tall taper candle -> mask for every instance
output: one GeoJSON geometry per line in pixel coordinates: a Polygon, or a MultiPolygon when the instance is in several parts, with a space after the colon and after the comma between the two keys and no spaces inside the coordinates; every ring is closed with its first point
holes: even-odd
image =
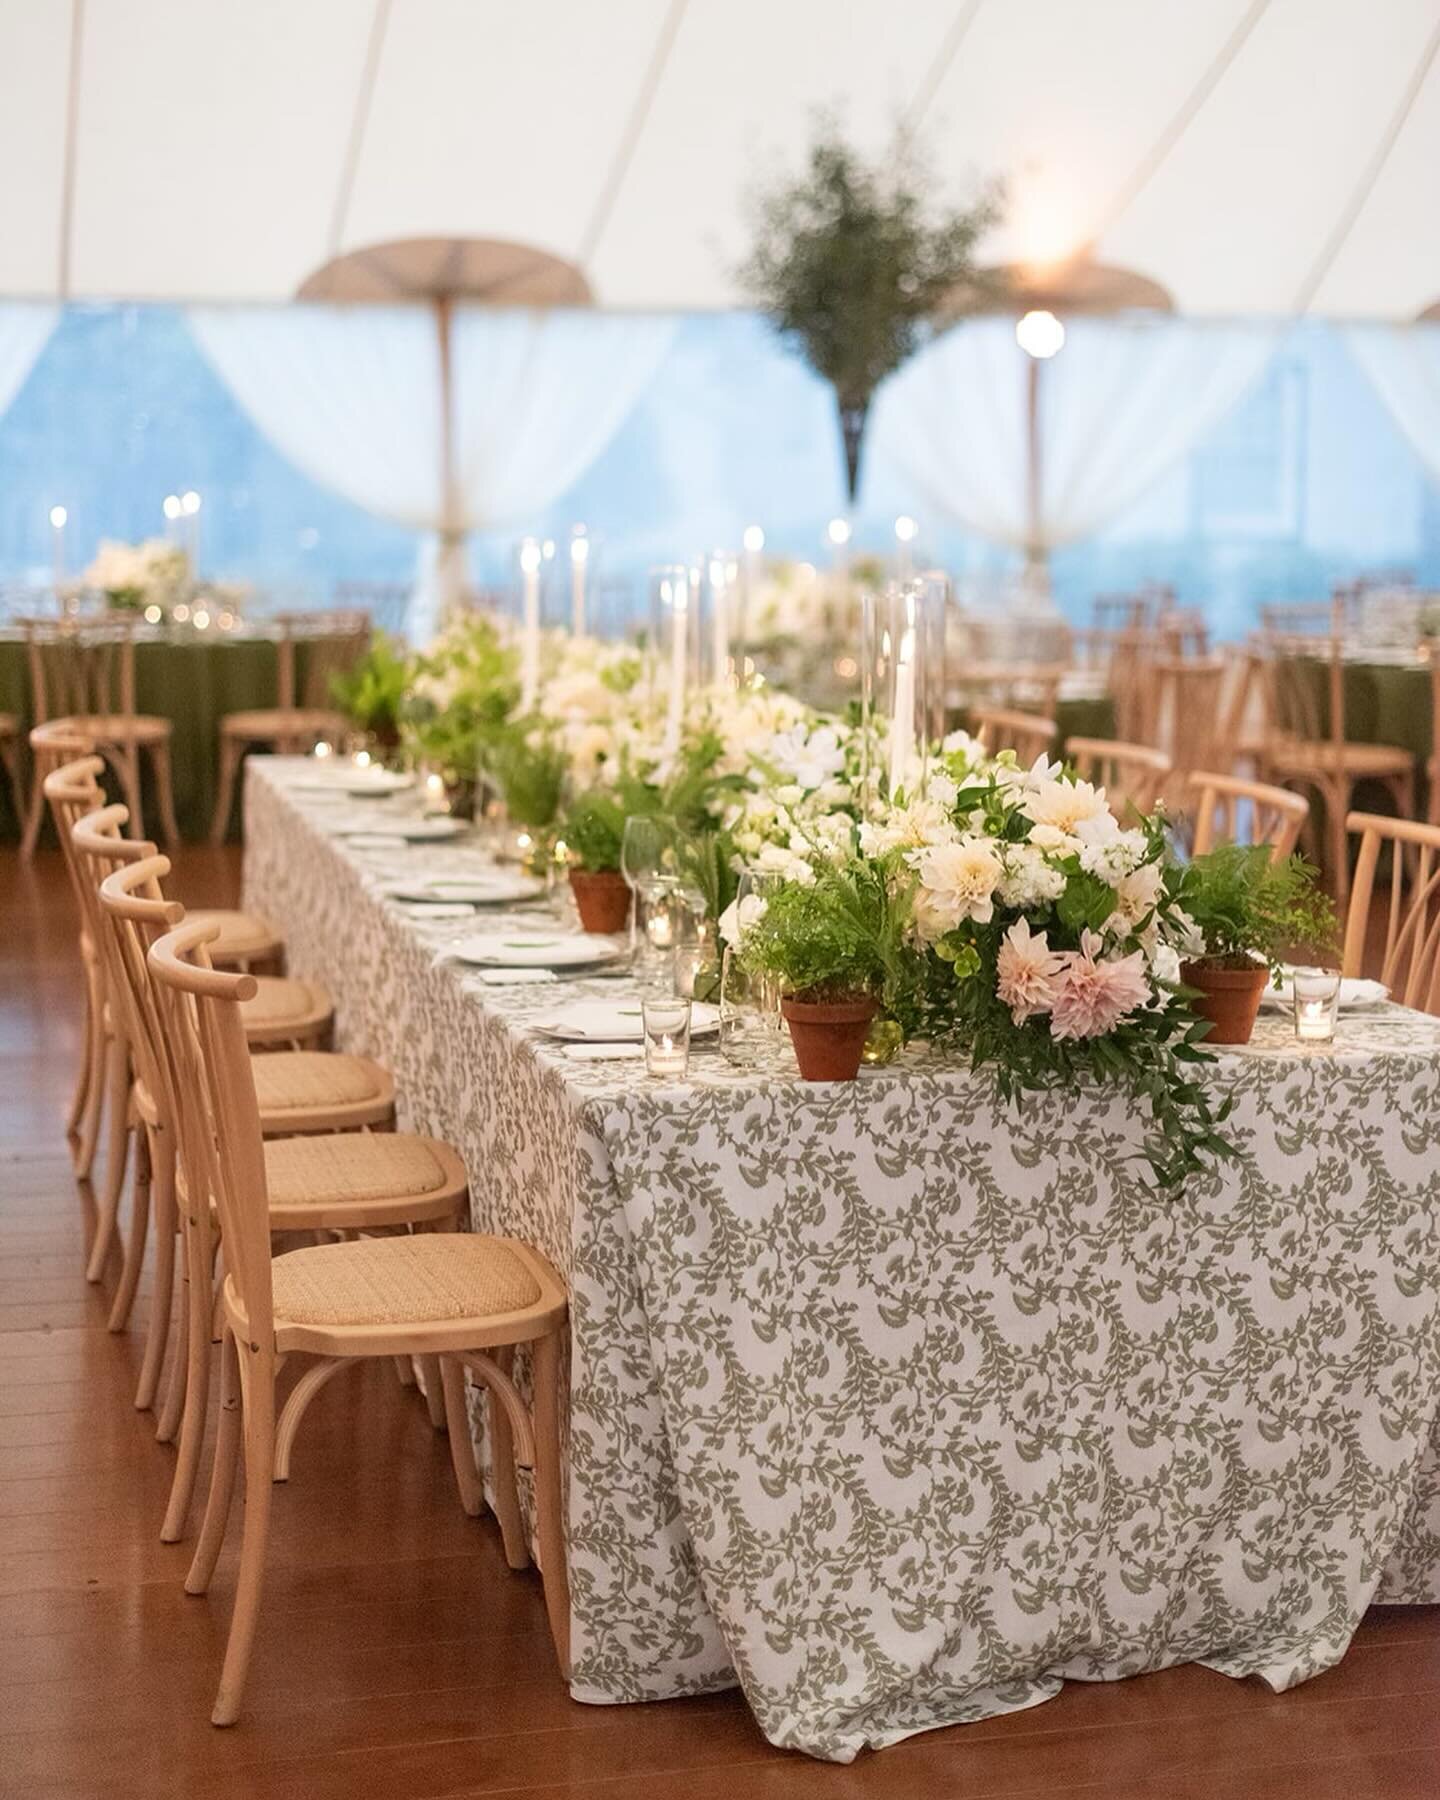
{"type": "Polygon", "coordinates": [[[665,745],[666,754],[672,756],[679,751],[683,713],[688,641],[689,581],[687,571],[668,582],[671,619],[671,644],[670,677],[665,745]]]}
{"type": "Polygon", "coordinates": [[[572,633],[577,637],[584,636],[586,628],[586,571],[589,549],[589,541],[583,525],[573,528],[570,547],[571,571],[572,633]]]}
{"type": "Polygon", "coordinates": [[[520,554],[523,588],[523,607],[521,653],[521,712],[527,714],[533,710],[538,696],[540,656],[540,569],[542,553],[540,544],[532,538],[526,538],[522,544],[520,554]]]}
{"type": "Polygon", "coordinates": [[[65,580],[65,550],[64,537],[68,514],[67,510],[62,504],[51,507],[49,518],[52,534],[53,581],[57,607],[60,602],[65,580]]]}

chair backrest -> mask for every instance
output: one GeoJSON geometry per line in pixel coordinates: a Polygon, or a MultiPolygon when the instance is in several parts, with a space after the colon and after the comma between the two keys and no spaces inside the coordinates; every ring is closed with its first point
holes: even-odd
{"type": "Polygon", "coordinates": [[[1303,796],[1279,787],[1217,773],[1195,772],[1187,777],[1187,795],[1194,797],[1190,810],[1194,820],[1193,854],[1200,855],[1222,842],[1269,843],[1276,862],[1292,854],[1309,812],[1309,802],[1303,796]]]}
{"type": "Polygon", "coordinates": [[[1091,624],[1096,631],[1121,633],[1141,630],[1149,623],[1153,605],[1153,596],[1145,592],[1133,593],[1105,593],[1093,595],[1091,624]]]}
{"type": "Polygon", "coordinates": [[[369,613],[360,610],[339,609],[326,612],[282,613],[275,618],[280,631],[279,707],[283,710],[334,711],[335,703],[331,690],[331,678],[348,673],[366,653],[373,633],[369,613]]]}
{"type": "Polygon", "coordinates": [[[1132,807],[1138,814],[1153,810],[1172,767],[1170,756],[1149,746],[1116,740],[1073,737],[1067,741],[1066,757],[1081,777],[1105,788],[1112,807],[1118,811],[1132,807]]]}
{"type": "MultiPolygon", "coordinates": [[[[1344,665],[1345,636],[1342,601],[1337,600],[1328,607],[1329,631],[1283,632],[1271,627],[1262,636],[1267,738],[1330,745],[1339,760],[1345,740],[1344,665]]],[[[1301,609],[1266,609],[1276,611],[1301,609]]]]}
{"type": "Polygon", "coordinates": [[[1343,973],[1360,976],[1371,939],[1371,910],[1381,878],[1380,859],[1383,848],[1390,847],[1389,892],[1385,899],[1381,978],[1400,1003],[1432,1013],[1440,1012],[1440,826],[1354,812],[1347,816],[1347,830],[1360,834],[1360,846],[1351,887],[1344,945],[1343,973]],[[1414,870],[1407,882],[1407,868],[1414,870]]]}
{"type": "Polygon", "coordinates": [[[1164,654],[1171,658],[1202,658],[1207,655],[1209,644],[1208,622],[1202,609],[1194,607],[1176,608],[1165,611],[1159,618],[1157,632],[1164,654]]]}
{"type": "Polygon", "coordinates": [[[1164,743],[1176,771],[1212,767],[1217,760],[1222,694],[1230,669],[1225,660],[1218,658],[1169,658],[1154,665],[1159,694],[1156,716],[1158,745],[1164,743]]]}
{"type": "Polygon", "coordinates": [[[87,715],[130,717],[135,715],[134,636],[138,621],[122,613],[100,621],[65,619],[22,619],[31,687],[31,711],[36,723],[87,715]]]}
{"type": "Polygon", "coordinates": [[[978,741],[993,754],[1005,749],[1013,750],[1022,766],[1029,767],[1039,756],[1051,754],[1058,736],[1058,726],[1053,718],[1009,709],[980,707],[971,713],[978,741]]]}
{"type": "Polygon", "coordinates": [[[98,957],[106,996],[117,1015],[114,1021],[128,1042],[131,1038],[130,1023],[119,986],[120,971],[116,967],[99,900],[99,886],[104,876],[117,866],[155,856],[156,848],[152,843],[125,838],[122,831],[130,816],[127,807],[117,804],[90,810],[72,824],[69,835],[74,855],[75,874],[86,924],[98,957]]]}
{"type": "Polygon", "coordinates": [[[213,970],[206,946],[219,933],[216,925],[199,922],[180,925],[150,945],[148,957],[173,1092],[177,1097],[176,1122],[179,1150],[189,1193],[213,1195],[218,1211],[229,1273],[247,1314],[252,1346],[269,1351],[274,1346],[269,1209],[259,1112],[240,1007],[258,990],[253,976],[213,970]]]}
{"type": "MultiPolygon", "coordinates": [[[[42,790],[55,826],[81,918],[82,930],[88,935],[92,912],[84,885],[84,877],[76,864],[72,830],[77,821],[103,804],[104,794],[99,782],[105,766],[103,758],[82,751],[75,759],[65,759],[43,776],[42,790]]],[[[31,731],[32,746],[38,732],[31,731]]],[[[83,739],[73,738],[72,743],[84,743],[83,739]]]]}
{"type": "Polygon", "coordinates": [[[123,1011],[134,1064],[152,1100],[159,1124],[173,1132],[179,1098],[173,1090],[163,1029],[147,962],[149,945],[184,921],[184,906],[165,898],[160,883],[172,866],[163,854],[118,863],[100,881],[98,895],[101,920],[111,958],[112,985],[123,1011]]]}

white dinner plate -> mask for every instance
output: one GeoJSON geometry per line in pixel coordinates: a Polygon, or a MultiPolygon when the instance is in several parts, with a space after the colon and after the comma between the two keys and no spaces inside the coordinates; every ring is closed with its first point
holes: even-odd
{"type": "MultiPolygon", "coordinates": [[[[1382,982],[1358,978],[1341,978],[1338,1004],[1341,1011],[1350,1011],[1378,1006],[1389,998],[1389,989],[1382,982]]],[[[1292,984],[1286,971],[1281,989],[1272,984],[1266,986],[1261,1004],[1268,1009],[1289,1011],[1293,1004],[1292,984]]]]}
{"type": "Polygon", "coordinates": [[[367,820],[364,825],[343,826],[339,835],[379,834],[413,843],[449,841],[468,829],[465,822],[448,817],[397,817],[367,820]]]}
{"type": "Polygon", "coordinates": [[[614,961],[621,953],[621,946],[610,938],[582,933],[561,933],[518,929],[512,932],[489,931],[468,936],[447,947],[447,954],[469,964],[501,968],[573,968],[614,961]]]}
{"type": "MultiPolygon", "coordinates": [[[[532,1028],[568,1043],[616,1043],[637,1042],[643,1039],[643,1017],[640,1000],[630,1001],[586,1001],[573,1003],[532,1022],[532,1028]]],[[[719,1008],[698,1003],[691,1007],[691,1037],[713,1034],[719,1027],[719,1008]]]]}
{"type": "Polygon", "coordinates": [[[386,891],[393,897],[414,902],[465,903],[472,906],[517,903],[535,899],[544,894],[544,883],[516,874],[497,873],[489,875],[419,878],[392,883],[386,891]]]}
{"type": "Polygon", "coordinates": [[[356,798],[382,797],[413,788],[415,781],[414,773],[392,771],[382,768],[360,769],[342,764],[305,771],[288,783],[293,790],[313,795],[348,796],[356,798]]]}

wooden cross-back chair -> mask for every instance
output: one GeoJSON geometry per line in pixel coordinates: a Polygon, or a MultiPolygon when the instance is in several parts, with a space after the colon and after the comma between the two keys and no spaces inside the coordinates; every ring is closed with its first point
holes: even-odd
{"type": "Polygon", "coordinates": [[[1341,602],[1330,606],[1331,629],[1327,635],[1285,635],[1272,631],[1264,640],[1263,666],[1267,715],[1261,772],[1269,782],[1311,790],[1323,805],[1324,855],[1316,858],[1329,874],[1342,904],[1349,884],[1349,847],[1345,821],[1360,781],[1375,781],[1389,789],[1400,817],[1411,818],[1415,811],[1415,763],[1410,751],[1397,746],[1349,741],[1346,732],[1344,639],[1341,602]]]}
{"type": "Polygon", "coordinates": [[[1223,658],[1168,658],[1153,665],[1158,696],[1155,747],[1164,747],[1170,757],[1175,778],[1183,778],[1191,769],[1215,767],[1219,759],[1222,698],[1230,667],[1223,658]]]}
{"type": "Polygon", "coordinates": [[[1221,843],[1270,844],[1275,862],[1293,854],[1310,809],[1307,799],[1289,790],[1220,773],[1194,772],[1187,777],[1187,809],[1194,821],[1193,854],[1200,855],[1221,843]]]}
{"type": "Polygon", "coordinates": [[[1440,1013],[1440,826],[1356,812],[1347,816],[1347,829],[1360,837],[1344,937],[1343,972],[1346,976],[1362,976],[1371,939],[1371,916],[1377,901],[1384,907],[1380,977],[1401,1004],[1434,1014],[1440,1013]],[[1388,877],[1381,867],[1381,853],[1390,849],[1388,877]]]}
{"type": "Polygon", "coordinates": [[[371,620],[367,612],[348,609],[323,612],[277,614],[274,621],[277,632],[277,706],[224,714],[220,726],[220,762],[216,804],[211,823],[211,843],[223,843],[229,824],[239,767],[248,747],[264,744],[281,755],[308,752],[318,740],[340,747],[348,727],[343,714],[337,710],[331,690],[331,679],[349,672],[367,651],[371,638],[371,620]]]}
{"type": "MultiPolygon", "coordinates": [[[[137,830],[144,831],[141,804],[141,754],[150,759],[163,834],[171,846],[179,843],[172,791],[170,748],[173,726],[169,719],[136,711],[134,656],[136,621],[123,615],[103,621],[23,619],[34,721],[90,741],[114,771],[137,830]]],[[[33,855],[43,820],[43,772],[36,764],[20,851],[25,860],[33,855]]]]}
{"type": "Polygon", "coordinates": [[[562,1503],[559,1427],[566,1291],[541,1253],[517,1240],[469,1234],[428,1234],[315,1245],[272,1259],[269,1177],[239,1011],[253,984],[207,967],[205,929],[183,925],[152,944],[148,954],[171,1072],[187,1191],[212,1195],[226,1247],[220,1421],[205,1519],[185,1587],[192,1593],[207,1592],[224,1535],[243,1442],[246,1500],[237,1590],[213,1722],[231,1724],[240,1712],[261,1595],[276,1455],[275,1378],[292,1353],[319,1356],[321,1370],[373,1356],[440,1357],[452,1453],[467,1508],[478,1507],[478,1486],[463,1391],[465,1369],[481,1378],[509,1432],[495,1440],[496,1507],[511,1564],[524,1561],[525,1547],[514,1477],[515,1461],[533,1468],[536,1534],[551,1632],[562,1671],[568,1668],[569,1599],[562,1503]],[[527,1407],[502,1357],[521,1345],[529,1346],[533,1403],[527,1407]]]}
{"type": "MultiPolygon", "coordinates": [[[[261,1057],[249,1063],[270,1177],[274,1232],[338,1231],[368,1229],[456,1223],[466,1190],[464,1170],[446,1146],[392,1132],[366,1138],[356,1134],[390,1115],[379,1103],[347,1118],[333,1107],[319,1120],[282,1105],[287,1077],[303,1076],[303,1096],[312,1100],[327,1064],[359,1065],[374,1072],[391,1099],[394,1086],[376,1064],[322,1055],[261,1057]],[[366,1193],[363,1203],[331,1194],[338,1174],[366,1193]],[[318,1141],[304,1132],[317,1127],[352,1131],[349,1137],[318,1141]]],[[[150,1405],[169,1328],[177,1225],[175,1169],[178,1097],[172,1088],[162,1046],[163,1030],[147,960],[150,945],[185,920],[184,908],[163,893],[171,862],[153,853],[109,868],[97,893],[113,977],[125,1005],[136,1081],[134,1101],[155,1174],[156,1286],[138,1405],[150,1405]]],[[[189,1193],[183,1215],[186,1244],[181,1340],[186,1352],[174,1360],[182,1384],[168,1392],[157,1434],[167,1441],[179,1433],[179,1455],[161,1538],[172,1542],[184,1532],[204,1428],[211,1312],[210,1275],[214,1247],[209,1208],[189,1193]]],[[[432,1412],[437,1425],[443,1419],[437,1370],[432,1412]]],[[[253,1052],[253,1027],[241,1009],[247,1049],[253,1052]]]]}
{"type": "Polygon", "coordinates": [[[64,738],[71,754],[62,755],[59,737],[52,734],[46,749],[56,758],[45,768],[41,791],[52,815],[75,898],[79,922],[78,943],[85,996],[81,1055],[66,1126],[77,1178],[88,1181],[93,1165],[102,1120],[106,1075],[108,1031],[98,947],[93,934],[92,910],[75,858],[70,829],[77,820],[104,803],[99,779],[105,767],[103,759],[90,753],[88,741],[77,737],[64,738]]]}
{"type": "Polygon", "coordinates": [[[976,738],[991,755],[1007,749],[1012,750],[1021,766],[1029,768],[1039,756],[1052,754],[1058,735],[1058,726],[1054,718],[1006,708],[978,707],[970,711],[976,738]]]}
{"type": "Polygon", "coordinates": [[[1115,740],[1073,737],[1067,741],[1066,756],[1080,777],[1104,788],[1113,808],[1122,819],[1126,812],[1147,813],[1156,805],[1171,771],[1171,761],[1167,754],[1150,746],[1115,740]]]}
{"type": "Polygon", "coordinates": [[[951,688],[957,702],[973,713],[980,709],[1030,713],[1053,718],[1064,669],[1060,664],[985,662],[965,664],[951,688]]]}

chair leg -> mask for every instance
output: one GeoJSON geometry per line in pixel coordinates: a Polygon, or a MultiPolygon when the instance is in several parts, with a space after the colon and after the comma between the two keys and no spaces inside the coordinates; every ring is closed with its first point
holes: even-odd
{"type": "MultiPolygon", "coordinates": [[[[492,1387],[487,1392],[488,1409],[486,1426],[491,1452],[491,1476],[494,1499],[493,1509],[500,1528],[508,1567],[518,1570],[530,1565],[529,1550],[520,1507],[516,1477],[515,1445],[510,1421],[495,1391],[492,1387]]],[[[514,1349],[506,1348],[492,1352],[492,1359],[507,1378],[513,1373],[514,1349]]]]}
{"type": "Polygon", "coordinates": [[[72,1145],[72,1155],[80,1140],[91,1080],[92,1043],[95,1027],[91,997],[91,985],[87,975],[85,989],[80,1061],[66,1125],[66,1134],[72,1145]]]}
{"type": "MultiPolygon", "coordinates": [[[[206,1428],[211,1366],[210,1301],[211,1277],[207,1259],[195,1241],[194,1232],[185,1231],[185,1285],[183,1325],[183,1376],[180,1359],[182,1344],[177,1342],[176,1363],[166,1413],[183,1392],[183,1410],[178,1419],[177,1459],[161,1535],[163,1542],[177,1542],[184,1536],[200,1460],[206,1428]]],[[[223,1360],[225,1351],[222,1345],[222,1406],[216,1458],[228,1424],[223,1401],[223,1360]]],[[[206,1584],[213,1566],[213,1554],[204,1578],[206,1584]]],[[[219,1522],[219,1537],[223,1539],[224,1518],[219,1522]]],[[[166,1420],[162,1419],[157,1436],[163,1435],[166,1420]]],[[[169,1436],[176,1436],[177,1425],[171,1423],[169,1436]]],[[[198,1560],[192,1567],[192,1577],[200,1564],[198,1560]]],[[[218,1538],[213,1551],[218,1554],[218,1538]]]]}
{"type": "Polygon", "coordinates": [[[233,803],[237,770],[244,747],[238,740],[222,734],[219,777],[216,803],[211,822],[210,840],[213,847],[224,844],[227,835],[233,803]]]}
{"type": "Polygon", "coordinates": [[[272,1497],[275,1443],[274,1372],[270,1359],[246,1350],[242,1354],[254,1360],[241,1365],[245,1467],[245,1513],[237,1589],[220,1684],[211,1721],[219,1727],[234,1723],[239,1714],[254,1641],[262,1590],[272,1497]]]}
{"type": "Polygon", "coordinates": [[[1342,916],[1348,899],[1349,887],[1349,849],[1346,818],[1354,792],[1346,784],[1337,783],[1332,791],[1326,794],[1326,829],[1328,841],[1328,855],[1331,862],[1337,908],[1342,916]]]}
{"type": "Polygon", "coordinates": [[[170,746],[167,741],[150,746],[157,793],[157,799],[162,831],[167,847],[173,851],[179,848],[181,839],[174,808],[170,746]]]}
{"type": "Polygon", "coordinates": [[[129,1135],[130,1073],[125,1045],[117,1037],[111,1039],[106,1048],[105,1099],[109,1117],[106,1158],[106,1189],[98,1208],[96,1233],[86,1271],[86,1279],[93,1283],[100,1281],[114,1240],[119,1204],[128,1156],[129,1135]]]}
{"type": "Polygon", "coordinates": [[[541,1566],[547,1615],[562,1676],[569,1673],[570,1604],[565,1537],[563,1486],[561,1477],[559,1421],[560,1415],[561,1344],[559,1334],[553,1333],[532,1344],[533,1418],[536,1444],[534,1474],[537,1550],[541,1566]]]}
{"type": "Polygon", "coordinates": [[[137,1117],[130,1126],[134,1147],[130,1228],[127,1237],[121,1276],[113,1300],[107,1328],[112,1332],[121,1331],[128,1326],[143,1267],[148,1240],[151,1205],[152,1169],[148,1131],[137,1117]]]}
{"type": "Polygon", "coordinates": [[[22,861],[28,861],[33,858],[43,824],[44,812],[44,801],[41,772],[38,765],[33,773],[31,790],[21,843],[20,853],[22,861]]]}
{"type": "Polygon", "coordinates": [[[288,1480],[290,1458],[301,1421],[310,1404],[321,1389],[344,1368],[355,1365],[355,1358],[321,1358],[306,1369],[290,1392],[281,1413],[275,1436],[273,1479],[278,1483],[288,1480]]]}
{"type": "Polygon", "coordinates": [[[469,1517],[478,1517],[484,1506],[483,1490],[476,1463],[466,1401],[466,1381],[463,1367],[455,1358],[446,1356],[439,1359],[452,1463],[462,1508],[469,1517]]]}
{"type": "Polygon", "coordinates": [[[143,839],[145,835],[142,806],[142,794],[138,745],[129,741],[122,748],[116,760],[116,767],[120,783],[130,815],[130,830],[136,839],[143,839]]]}
{"type": "Polygon", "coordinates": [[[206,1510],[196,1549],[184,1584],[186,1593],[197,1595],[207,1593],[225,1533],[237,1471],[242,1422],[238,1351],[232,1334],[226,1329],[221,1348],[221,1383],[218,1430],[206,1510]]]}
{"type": "Polygon", "coordinates": [[[446,1429],[447,1417],[443,1395],[443,1384],[438,1357],[430,1355],[418,1357],[419,1372],[423,1379],[423,1390],[430,1422],[434,1430],[439,1431],[446,1429]]]}
{"type": "MultiPolygon", "coordinates": [[[[174,1157],[170,1135],[163,1131],[150,1134],[150,1156],[153,1173],[153,1222],[156,1244],[155,1283],[147,1332],[145,1352],[135,1398],[136,1410],[148,1410],[153,1406],[169,1337],[173,1310],[177,1228],[174,1183],[174,1157]]],[[[184,1344],[183,1321],[177,1335],[177,1363],[184,1344]]]]}

